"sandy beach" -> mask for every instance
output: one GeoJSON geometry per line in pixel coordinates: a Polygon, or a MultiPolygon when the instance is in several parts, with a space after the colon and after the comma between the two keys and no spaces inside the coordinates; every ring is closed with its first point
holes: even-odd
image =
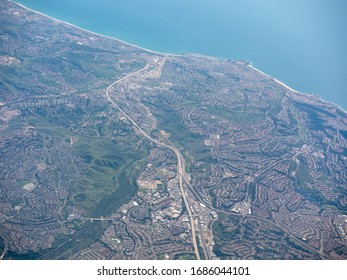
{"type": "Polygon", "coordinates": [[[268,75],[260,70],[256,68],[250,64],[248,66],[254,70],[270,79],[274,80],[274,81],[283,86],[289,90],[296,93],[300,93],[300,92],[295,90],[292,88],[288,86],[282,82],[268,75]]]}

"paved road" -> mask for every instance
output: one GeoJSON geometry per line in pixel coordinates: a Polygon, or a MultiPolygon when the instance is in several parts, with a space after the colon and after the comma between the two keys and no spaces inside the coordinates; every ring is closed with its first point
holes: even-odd
{"type": "Polygon", "coordinates": [[[176,147],[163,143],[153,138],[144,131],[135,121],[114,102],[109,95],[110,90],[117,84],[135,75],[145,71],[150,67],[148,63],[145,67],[122,78],[116,81],[109,85],[105,92],[107,98],[113,105],[115,107],[135,126],[142,135],[152,142],[159,146],[165,147],[173,151],[177,158],[177,172],[179,179],[180,190],[185,206],[187,210],[191,228],[192,240],[194,248],[194,252],[198,260],[200,260],[200,256],[196,237],[195,224],[193,216],[190,205],[183,187],[183,181],[188,181],[187,176],[185,172],[185,162],[184,158],[181,154],[176,147]]]}
{"type": "Polygon", "coordinates": [[[4,247],[3,251],[0,257],[0,260],[2,260],[7,252],[8,251],[8,247],[9,247],[8,243],[5,237],[1,235],[0,236],[4,241],[5,246],[4,247]]]}

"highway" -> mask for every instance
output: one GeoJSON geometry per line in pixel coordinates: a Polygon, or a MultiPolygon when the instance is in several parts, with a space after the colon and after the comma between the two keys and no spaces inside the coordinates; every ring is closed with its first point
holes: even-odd
{"type": "Polygon", "coordinates": [[[163,143],[153,138],[144,131],[135,121],[114,102],[109,95],[110,91],[114,86],[135,75],[145,71],[151,67],[148,63],[145,67],[135,72],[131,73],[124,77],[114,82],[107,87],[105,94],[107,98],[113,105],[116,108],[132,123],[143,136],[152,142],[159,146],[165,147],[171,150],[175,153],[177,160],[177,174],[179,181],[180,191],[186,208],[188,213],[189,221],[191,227],[192,241],[196,258],[199,260],[201,259],[199,253],[197,241],[195,228],[195,224],[191,208],[187,197],[183,187],[183,182],[188,181],[187,176],[185,172],[185,162],[184,158],[181,154],[176,147],[163,143]]]}

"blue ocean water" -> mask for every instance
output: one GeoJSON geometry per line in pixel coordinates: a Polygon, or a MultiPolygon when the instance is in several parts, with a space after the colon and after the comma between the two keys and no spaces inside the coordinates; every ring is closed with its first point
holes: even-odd
{"type": "Polygon", "coordinates": [[[317,94],[325,100],[334,102],[347,110],[347,1],[343,0],[151,0],[54,0],[47,1],[36,0],[20,0],[16,1],[33,9],[92,31],[160,52],[175,53],[194,52],[224,58],[249,60],[256,67],[299,91],[317,94]]]}

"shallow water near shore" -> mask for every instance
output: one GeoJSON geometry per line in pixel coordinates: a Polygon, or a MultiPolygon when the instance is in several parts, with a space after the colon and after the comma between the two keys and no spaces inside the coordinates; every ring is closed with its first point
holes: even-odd
{"type": "Polygon", "coordinates": [[[53,0],[49,1],[29,0],[15,1],[45,14],[95,32],[112,37],[156,51],[176,54],[190,52],[231,59],[243,59],[251,62],[254,66],[299,91],[316,94],[325,100],[333,102],[347,110],[347,55],[345,51],[347,47],[347,16],[347,0],[294,0],[290,1],[278,0],[250,0],[246,1],[230,0],[170,0],[166,1],[158,0],[73,0],[53,0]]]}

